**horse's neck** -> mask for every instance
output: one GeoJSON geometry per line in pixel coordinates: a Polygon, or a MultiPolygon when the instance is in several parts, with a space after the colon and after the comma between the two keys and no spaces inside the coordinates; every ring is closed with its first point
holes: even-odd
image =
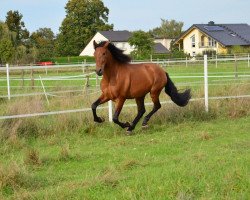
{"type": "Polygon", "coordinates": [[[117,76],[117,74],[119,70],[119,63],[118,63],[113,59],[109,61],[106,66],[104,70],[104,74],[103,74],[105,79],[107,79],[109,81],[116,78],[117,76]]]}

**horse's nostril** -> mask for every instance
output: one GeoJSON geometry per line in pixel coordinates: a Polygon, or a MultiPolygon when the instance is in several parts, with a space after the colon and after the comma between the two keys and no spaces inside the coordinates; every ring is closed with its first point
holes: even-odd
{"type": "Polygon", "coordinates": [[[102,69],[98,69],[100,70],[96,70],[97,75],[101,76],[102,74],[102,69]]]}

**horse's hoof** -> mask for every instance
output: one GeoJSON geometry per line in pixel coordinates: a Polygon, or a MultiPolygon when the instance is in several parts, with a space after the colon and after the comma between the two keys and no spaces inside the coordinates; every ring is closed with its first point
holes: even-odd
{"type": "Polygon", "coordinates": [[[149,127],[146,123],[145,125],[142,125],[142,129],[147,129],[149,127]]]}
{"type": "Polygon", "coordinates": [[[101,123],[105,121],[106,120],[102,117],[97,117],[94,121],[98,123],[101,123]]]}
{"type": "Polygon", "coordinates": [[[132,130],[127,129],[126,131],[126,135],[129,136],[133,135],[132,134],[132,130]]]}
{"type": "Polygon", "coordinates": [[[127,122],[124,124],[124,128],[129,128],[131,126],[129,122],[127,122]]]}

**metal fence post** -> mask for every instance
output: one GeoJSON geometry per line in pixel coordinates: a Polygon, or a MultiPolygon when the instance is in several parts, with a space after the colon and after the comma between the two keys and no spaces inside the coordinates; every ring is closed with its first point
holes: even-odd
{"type": "Polygon", "coordinates": [[[6,68],[7,82],[7,86],[8,96],[9,101],[10,99],[10,84],[9,71],[9,64],[6,64],[6,68]]]}
{"type": "Polygon", "coordinates": [[[110,101],[112,100],[108,101],[108,105],[109,117],[109,122],[110,122],[114,121],[112,120],[113,118],[112,109],[113,111],[112,105],[112,101],[110,101]]]}
{"type": "Polygon", "coordinates": [[[207,55],[204,55],[204,88],[205,104],[205,111],[208,112],[208,68],[207,59],[207,55]]]}

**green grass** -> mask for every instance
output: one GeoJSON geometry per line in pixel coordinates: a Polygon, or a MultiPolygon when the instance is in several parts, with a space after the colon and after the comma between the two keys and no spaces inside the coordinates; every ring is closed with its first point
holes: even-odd
{"type": "MultiPolygon", "coordinates": [[[[132,136],[126,136],[125,131],[112,123],[94,124],[91,113],[79,113],[22,119],[0,120],[0,199],[151,199],[250,199],[250,176],[250,147],[250,102],[247,98],[243,99],[209,100],[209,114],[204,111],[203,101],[191,102],[186,108],[179,108],[172,104],[164,104],[161,110],[150,120],[148,129],[144,130],[138,124],[132,136]]],[[[43,96],[37,96],[18,98],[13,98],[9,101],[5,99],[0,99],[0,115],[11,115],[59,110],[76,109],[90,107],[92,102],[98,97],[99,93],[81,92],[65,94],[61,97],[49,97],[49,106],[43,96]]],[[[249,95],[250,87],[249,80],[239,78],[217,79],[209,78],[209,96],[249,95]]],[[[203,97],[203,78],[179,79],[172,78],[180,90],[191,86],[193,98],[203,97]]],[[[84,81],[44,81],[45,86],[53,86],[46,91],[58,91],[65,90],[64,85],[84,89],[84,81]]],[[[203,72],[202,66],[174,66],[166,69],[172,77],[177,76],[203,72]]],[[[122,109],[120,121],[132,121],[136,113],[136,107],[122,109]]],[[[234,72],[232,62],[231,65],[221,66],[217,68],[212,64],[209,69],[210,74],[221,72],[234,72]]],[[[28,88],[11,88],[12,94],[23,93],[42,92],[41,88],[32,89],[28,88]]],[[[82,70],[74,71],[63,70],[58,75],[77,75],[82,74],[82,70]]],[[[243,63],[238,69],[240,73],[249,74],[249,68],[243,63]]],[[[107,119],[107,110],[98,110],[98,115],[103,116],[107,119]]],[[[21,86],[19,81],[11,81],[11,86],[21,86]]],[[[41,75],[46,78],[44,71],[38,71],[35,76],[41,75]]],[[[48,76],[56,76],[57,71],[49,71],[48,76]]],[[[163,92],[160,100],[170,100],[163,92]]],[[[5,90],[1,88],[1,95],[6,94],[5,90]]],[[[145,102],[151,102],[148,95],[145,102]]],[[[41,85],[37,80],[34,85],[41,85]]],[[[147,113],[152,108],[147,106],[147,113]]],[[[15,73],[11,76],[21,76],[15,73]]],[[[31,85],[28,80],[25,85],[31,85]]],[[[135,103],[130,100],[126,103],[135,103]]],[[[90,85],[94,86],[95,80],[90,85]]]]}
{"type": "Polygon", "coordinates": [[[234,119],[222,119],[203,121],[187,120],[181,123],[172,123],[168,122],[164,124],[158,123],[152,124],[148,130],[142,130],[138,127],[133,136],[125,136],[124,131],[108,123],[99,126],[92,123],[77,131],[64,131],[42,137],[14,138],[2,141],[0,149],[1,153],[0,163],[7,168],[15,163],[19,172],[13,183],[8,184],[0,189],[3,198],[8,198],[53,199],[249,199],[249,168],[250,164],[249,153],[249,144],[250,116],[234,119]],[[35,156],[29,153],[30,149],[35,149],[35,156]],[[35,162],[27,162],[27,160],[35,160],[35,162]]]}

